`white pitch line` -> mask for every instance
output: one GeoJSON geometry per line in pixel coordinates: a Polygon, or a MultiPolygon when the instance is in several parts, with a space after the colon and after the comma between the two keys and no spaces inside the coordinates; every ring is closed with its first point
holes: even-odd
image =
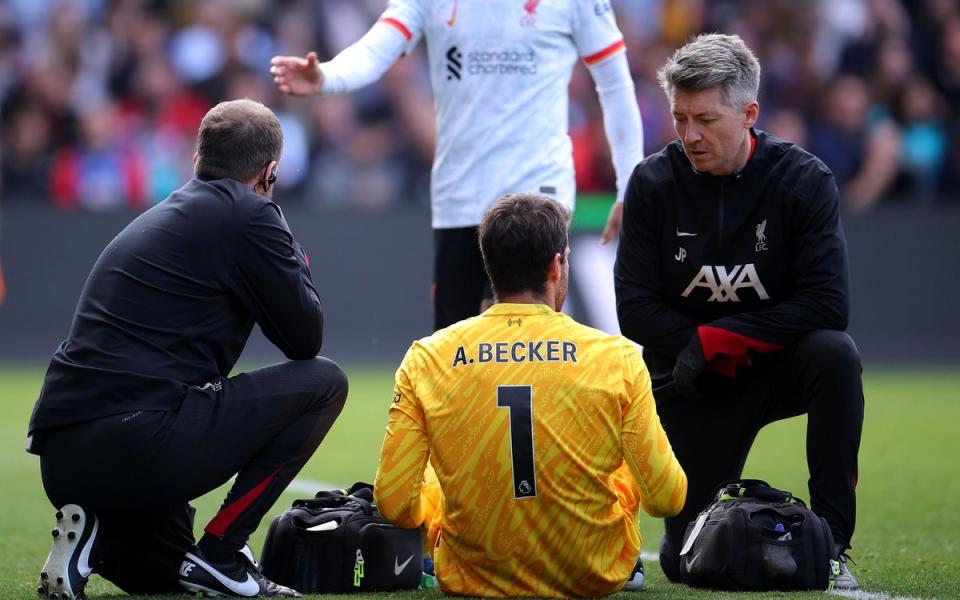
{"type": "MultiPolygon", "coordinates": [[[[922,600],[919,598],[904,596],[897,596],[883,592],[872,592],[860,590],[836,590],[826,593],[855,600],[922,600]]],[[[659,564],[659,553],[653,552],[641,551],[640,558],[647,564],[659,564]]]]}
{"type": "MultiPolygon", "coordinates": [[[[339,489],[337,484],[310,479],[296,478],[287,487],[288,492],[300,494],[308,494],[312,497],[317,491],[339,489]]],[[[906,596],[897,596],[883,592],[871,592],[860,590],[834,590],[828,594],[858,600],[920,600],[922,599],[906,596]]],[[[646,563],[654,563],[659,564],[659,553],[653,552],[641,551],[640,558],[646,563]]]]}
{"type": "Polygon", "coordinates": [[[340,487],[332,483],[308,479],[296,478],[287,486],[286,491],[299,494],[309,494],[311,498],[319,491],[324,491],[328,490],[341,489],[340,487]]]}
{"type": "MultiPolygon", "coordinates": [[[[897,596],[884,592],[872,592],[860,590],[835,590],[825,593],[855,600],[923,600],[919,598],[908,596],[897,596]]],[[[659,553],[642,551],[640,554],[641,559],[646,563],[650,563],[659,564],[659,553]]]]}
{"type": "Polygon", "coordinates": [[[904,596],[896,596],[883,592],[871,592],[860,590],[835,590],[827,593],[832,595],[839,596],[856,600],[920,600],[916,598],[904,596]]]}
{"type": "Polygon", "coordinates": [[[655,563],[659,564],[659,554],[652,552],[641,551],[640,558],[646,563],[655,563]]]}

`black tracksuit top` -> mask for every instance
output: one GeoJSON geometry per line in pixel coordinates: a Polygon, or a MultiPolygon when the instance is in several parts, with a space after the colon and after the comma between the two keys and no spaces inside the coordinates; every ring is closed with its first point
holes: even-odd
{"type": "Polygon", "coordinates": [[[670,369],[677,354],[698,334],[711,369],[734,377],[737,366],[749,364],[749,352],[774,352],[797,341],[805,334],[819,329],[846,330],[849,311],[848,269],[845,239],[839,217],[838,192],[832,173],[819,159],[800,148],[756,129],[753,154],[740,172],[724,177],[695,172],[677,140],[640,163],[634,170],[626,192],[622,228],[615,269],[618,320],[623,334],[645,347],[645,357],[654,375],[670,369]]]}
{"type": "Polygon", "coordinates": [[[321,347],[323,323],[321,303],[311,278],[306,255],[296,243],[278,206],[235,180],[192,180],[159,204],[137,217],[106,246],[83,287],[68,338],[58,347],[51,361],[29,425],[29,432],[120,413],[142,410],[176,410],[189,386],[200,386],[228,375],[240,355],[256,321],[264,333],[290,360],[315,357],[321,347]]]}

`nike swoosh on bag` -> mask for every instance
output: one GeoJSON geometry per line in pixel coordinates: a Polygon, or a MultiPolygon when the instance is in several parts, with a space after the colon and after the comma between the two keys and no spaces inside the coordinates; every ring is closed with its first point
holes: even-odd
{"type": "Polygon", "coordinates": [[[696,554],[692,559],[687,559],[687,563],[686,565],[688,572],[693,568],[695,564],[699,559],[702,553],[702,550],[696,554]]]}
{"type": "Polygon", "coordinates": [[[693,237],[698,235],[698,233],[688,232],[684,232],[680,231],[677,227],[676,233],[677,237],[693,237]]]}
{"type": "Polygon", "coordinates": [[[398,563],[398,557],[395,557],[395,562],[394,571],[396,577],[403,571],[413,558],[413,555],[409,556],[403,563],[398,563]]]}
{"type": "Polygon", "coordinates": [[[339,524],[336,520],[331,520],[314,526],[311,526],[305,530],[313,532],[336,530],[339,524]]]}

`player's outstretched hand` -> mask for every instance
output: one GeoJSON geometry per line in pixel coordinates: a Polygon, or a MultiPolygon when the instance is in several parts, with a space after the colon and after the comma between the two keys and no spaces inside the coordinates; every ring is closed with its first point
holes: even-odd
{"type": "Polygon", "coordinates": [[[314,95],[320,92],[323,84],[323,74],[320,68],[316,52],[310,51],[305,58],[290,56],[276,56],[272,58],[270,70],[274,81],[280,91],[286,94],[296,96],[305,96],[314,95]]]}
{"type": "Polygon", "coordinates": [[[621,226],[623,207],[623,202],[614,202],[610,210],[607,223],[603,231],[601,242],[604,246],[614,239],[618,234],[621,226]]]}
{"type": "Polygon", "coordinates": [[[676,391],[683,397],[692,400],[702,400],[702,395],[697,387],[697,381],[708,365],[703,352],[698,333],[694,332],[691,341],[680,353],[677,357],[673,373],[673,378],[676,391]]]}

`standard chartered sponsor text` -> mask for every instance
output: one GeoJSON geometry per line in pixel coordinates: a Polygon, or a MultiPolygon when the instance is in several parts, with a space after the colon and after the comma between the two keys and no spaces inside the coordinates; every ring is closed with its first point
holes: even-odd
{"type": "Polygon", "coordinates": [[[537,74],[536,54],[534,50],[524,51],[502,50],[500,51],[474,51],[467,53],[466,59],[467,65],[467,73],[471,75],[522,75],[527,76],[537,74]]]}

